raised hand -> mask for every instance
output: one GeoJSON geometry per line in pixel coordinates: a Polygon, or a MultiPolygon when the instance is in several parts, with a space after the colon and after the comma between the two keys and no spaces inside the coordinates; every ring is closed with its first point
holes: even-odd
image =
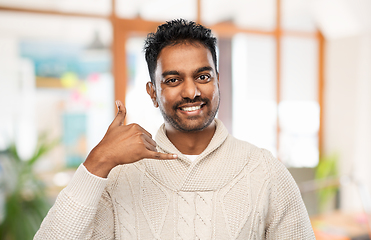
{"type": "Polygon", "coordinates": [[[152,138],[151,134],[149,133],[138,124],[133,124],[125,125],[124,122],[126,115],[126,110],[121,101],[117,100],[116,104],[118,108],[118,112],[115,118],[109,127],[104,137],[98,144],[89,154],[84,164],[88,171],[95,175],[102,177],[107,177],[112,168],[118,165],[132,163],[145,158],[160,159],[168,160],[177,158],[177,155],[173,154],[168,154],[157,152],[156,147],[156,143],[152,138]]]}

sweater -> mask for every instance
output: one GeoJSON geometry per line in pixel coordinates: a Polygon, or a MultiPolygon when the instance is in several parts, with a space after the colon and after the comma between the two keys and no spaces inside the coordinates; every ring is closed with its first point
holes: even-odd
{"type": "Polygon", "coordinates": [[[220,240],[235,239],[315,239],[308,215],[297,186],[291,175],[282,163],[273,157],[270,152],[243,141],[237,139],[230,135],[220,120],[216,120],[216,131],[208,146],[193,162],[187,159],[168,139],[163,124],[156,136],[158,151],[178,154],[178,160],[166,160],[144,159],[132,164],[118,166],[112,169],[107,179],[100,178],[88,172],[83,165],[78,168],[73,178],[65,189],[59,194],[55,203],[44,220],[34,239],[185,239],[216,239],[220,240]]]}

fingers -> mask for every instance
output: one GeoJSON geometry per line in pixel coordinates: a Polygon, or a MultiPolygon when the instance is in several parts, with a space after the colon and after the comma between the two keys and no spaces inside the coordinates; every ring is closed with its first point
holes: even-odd
{"type": "Polygon", "coordinates": [[[175,154],[169,154],[158,152],[150,151],[148,152],[149,154],[148,158],[156,159],[169,160],[173,160],[178,158],[179,157],[175,154]]]}
{"type": "Polygon", "coordinates": [[[141,132],[142,132],[151,139],[154,143],[156,146],[156,143],[152,140],[152,136],[149,132],[139,125],[136,124],[137,128],[138,126],[141,132]]]}
{"type": "Polygon", "coordinates": [[[125,107],[120,100],[116,100],[116,102],[115,102],[118,109],[118,111],[116,117],[113,122],[116,122],[119,126],[124,124],[125,119],[126,115],[126,109],[125,107]]]}
{"type": "Polygon", "coordinates": [[[143,132],[145,133],[143,136],[143,140],[147,141],[147,142],[155,147],[157,146],[157,144],[152,138],[151,134],[147,132],[148,133],[143,132]]]}
{"type": "Polygon", "coordinates": [[[171,154],[161,153],[157,151],[156,145],[157,145],[155,141],[151,138],[147,137],[149,136],[144,135],[144,137],[143,142],[146,147],[148,151],[148,154],[146,158],[159,159],[171,160],[172,159],[177,159],[178,156],[175,154],[171,154]]]}
{"type": "Polygon", "coordinates": [[[152,151],[157,152],[156,145],[156,143],[151,139],[145,139],[144,138],[143,143],[148,150],[152,151]],[[151,140],[153,141],[150,141],[151,140]]]}

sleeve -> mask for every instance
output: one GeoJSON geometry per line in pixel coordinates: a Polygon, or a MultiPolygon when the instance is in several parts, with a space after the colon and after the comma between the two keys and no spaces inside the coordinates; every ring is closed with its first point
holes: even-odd
{"type": "Polygon", "coordinates": [[[109,195],[105,190],[107,180],[96,176],[92,174],[81,164],[71,181],[66,188],[61,191],[57,198],[55,203],[44,219],[34,239],[114,239],[114,233],[113,229],[114,224],[114,220],[111,201],[109,195]]]}
{"type": "Polygon", "coordinates": [[[269,153],[267,160],[271,168],[272,179],[271,180],[271,186],[268,222],[266,228],[266,239],[291,239],[304,240],[315,239],[314,233],[310,222],[308,214],[300,193],[298,186],[289,172],[286,167],[269,153]]]}

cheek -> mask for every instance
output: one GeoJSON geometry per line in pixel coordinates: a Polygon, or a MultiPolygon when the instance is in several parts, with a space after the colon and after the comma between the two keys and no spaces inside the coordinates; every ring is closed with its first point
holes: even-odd
{"type": "Polygon", "coordinates": [[[159,96],[159,98],[160,102],[164,105],[169,104],[173,104],[177,101],[179,101],[179,99],[178,99],[180,95],[179,94],[176,90],[176,89],[171,88],[167,88],[163,89],[160,89],[157,96],[159,96]]]}
{"type": "Polygon", "coordinates": [[[156,89],[156,93],[157,101],[160,102],[158,103],[162,105],[166,102],[167,102],[164,92],[164,90],[161,86],[161,84],[158,84],[159,87],[156,89]]]}
{"type": "Polygon", "coordinates": [[[214,100],[214,101],[219,99],[219,94],[220,96],[218,85],[216,84],[215,83],[212,90],[212,94],[211,97],[212,95],[212,100],[214,100]]]}

